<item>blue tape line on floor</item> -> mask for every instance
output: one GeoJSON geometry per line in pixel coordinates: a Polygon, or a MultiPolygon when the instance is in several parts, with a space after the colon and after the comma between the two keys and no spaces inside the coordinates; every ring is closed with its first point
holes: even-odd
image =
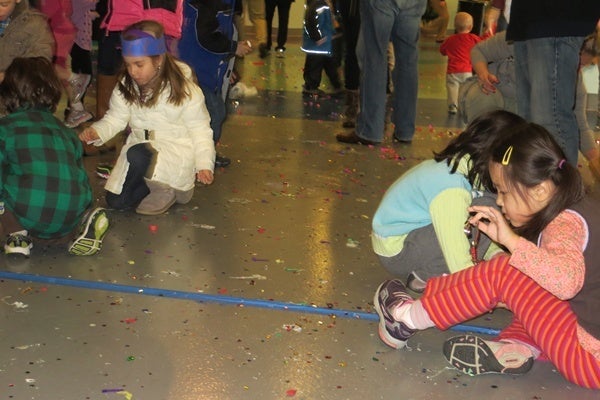
{"type": "MultiPolygon", "coordinates": [[[[135,286],[103,282],[82,280],[70,278],[57,277],[0,271],[0,279],[17,280],[89,289],[136,294],[206,302],[239,305],[303,313],[330,315],[346,318],[359,319],[378,322],[379,318],[377,314],[330,308],[325,308],[300,304],[256,299],[251,299],[222,295],[216,295],[148,287],[135,286]]],[[[499,330],[491,328],[478,326],[460,324],[449,329],[456,331],[476,333],[494,336],[499,335],[499,330]]]]}

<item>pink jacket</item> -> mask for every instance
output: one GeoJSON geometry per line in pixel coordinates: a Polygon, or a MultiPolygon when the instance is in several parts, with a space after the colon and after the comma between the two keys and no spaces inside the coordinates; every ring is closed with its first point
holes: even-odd
{"type": "Polygon", "coordinates": [[[144,0],[109,0],[107,9],[107,13],[100,27],[104,28],[108,31],[122,31],[128,26],[139,21],[149,19],[154,20],[161,23],[165,30],[165,34],[177,39],[181,38],[181,30],[183,18],[183,0],[172,0],[174,11],[159,7],[152,8],[154,1],[145,1],[152,7],[144,10],[144,0]]]}
{"type": "Polygon", "coordinates": [[[72,13],[71,0],[43,0],[39,2],[39,8],[48,18],[50,26],[56,42],[55,54],[57,63],[64,67],[74,41],[76,30],[70,18],[72,13]]]}

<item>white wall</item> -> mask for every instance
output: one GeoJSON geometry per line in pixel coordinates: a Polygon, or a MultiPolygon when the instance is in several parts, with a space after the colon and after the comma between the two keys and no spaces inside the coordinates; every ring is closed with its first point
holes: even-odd
{"type": "MultiPolygon", "coordinates": [[[[289,29],[301,29],[303,21],[305,0],[295,0],[292,4],[290,12],[289,25],[289,29]]],[[[458,0],[446,0],[447,6],[450,14],[450,18],[449,29],[453,29],[453,22],[458,6],[458,0]]],[[[276,12],[273,23],[274,28],[278,25],[277,20],[277,10],[276,12]]],[[[341,0],[344,1],[349,1],[347,0],[341,0]]]]}

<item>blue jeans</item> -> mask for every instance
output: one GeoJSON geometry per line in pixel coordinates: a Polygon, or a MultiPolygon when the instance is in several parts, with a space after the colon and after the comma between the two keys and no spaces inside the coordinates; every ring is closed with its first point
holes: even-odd
{"type": "Polygon", "coordinates": [[[360,81],[360,112],[358,116],[356,132],[359,137],[375,142],[381,142],[384,136],[385,124],[387,73],[388,64],[387,49],[390,41],[394,45],[395,67],[392,76],[394,86],[392,122],[395,124],[394,137],[400,140],[411,141],[414,134],[415,128],[418,82],[418,46],[420,18],[425,11],[427,0],[361,0],[360,7],[361,27],[356,51],[361,72],[360,81]]]}
{"type": "Polygon", "coordinates": [[[514,47],[517,112],[525,119],[543,126],[552,134],[565,153],[567,159],[572,165],[577,165],[579,142],[579,132],[574,110],[577,81],[577,73],[579,62],[579,51],[583,42],[583,37],[551,37],[515,42],[514,47]]]}
{"type": "Polygon", "coordinates": [[[215,93],[210,88],[200,85],[205,98],[205,103],[210,116],[210,126],[213,131],[213,138],[215,145],[220,139],[222,130],[222,126],[227,114],[226,106],[221,93],[215,93]]]}

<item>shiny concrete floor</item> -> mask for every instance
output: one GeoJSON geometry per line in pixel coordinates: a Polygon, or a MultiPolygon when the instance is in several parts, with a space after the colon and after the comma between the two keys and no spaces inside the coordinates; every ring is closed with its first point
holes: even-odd
{"type": "MultiPolygon", "coordinates": [[[[388,277],[371,250],[369,236],[371,218],[385,189],[404,171],[443,147],[460,128],[457,118],[446,116],[443,60],[432,40],[422,39],[418,129],[413,145],[392,145],[389,136],[381,147],[352,147],[336,143],[333,135],[340,130],[341,99],[306,100],[301,95],[303,57],[297,44],[291,44],[285,58],[248,56],[244,63],[244,81],[259,88],[259,96],[233,102],[219,151],[233,159],[232,166],[217,171],[214,185],[197,188],[191,204],[173,207],[165,216],[145,217],[129,212],[108,212],[112,224],[101,253],[90,258],[69,256],[63,249],[36,249],[26,264],[0,258],[0,399],[82,400],[87,399],[184,400],[213,399],[545,399],[597,399],[599,394],[567,383],[548,363],[538,363],[523,377],[497,376],[468,377],[449,367],[441,354],[442,341],[458,332],[429,330],[412,337],[407,350],[395,351],[381,343],[372,314],[372,296],[379,283],[388,277]]],[[[98,204],[103,205],[103,181],[92,174],[96,163],[113,159],[112,153],[85,158],[98,204]]],[[[500,310],[470,322],[469,326],[499,328],[509,321],[510,313],[500,310]]],[[[587,168],[581,168],[591,186],[587,168]]]]}

